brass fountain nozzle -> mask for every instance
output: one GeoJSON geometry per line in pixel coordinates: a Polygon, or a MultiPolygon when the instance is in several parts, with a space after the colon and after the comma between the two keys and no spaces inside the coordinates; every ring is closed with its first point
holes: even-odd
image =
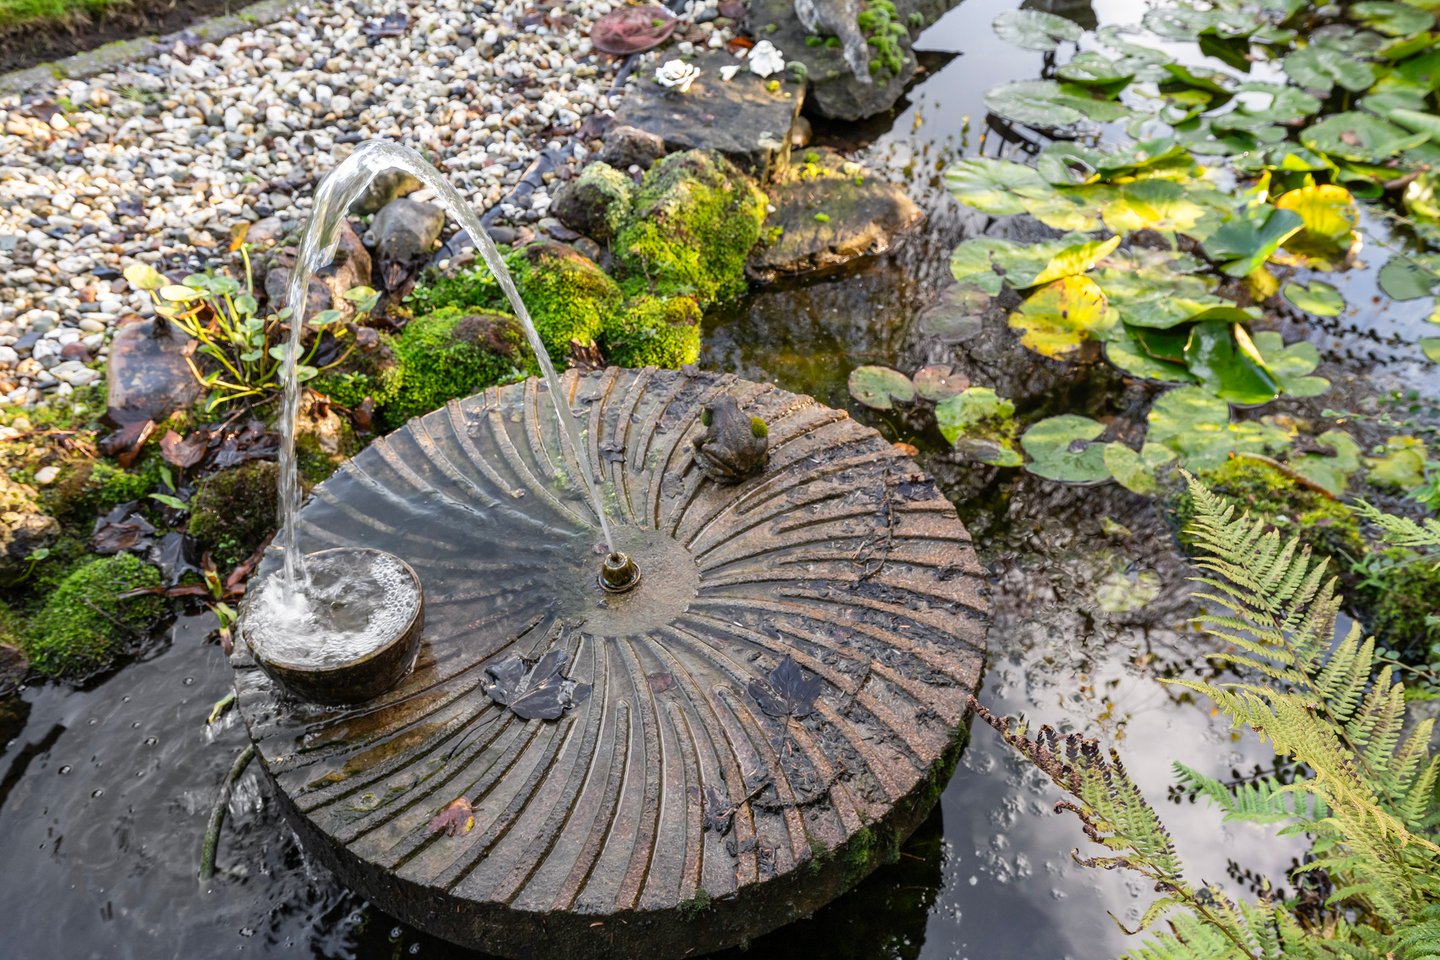
{"type": "Polygon", "coordinates": [[[612,551],[606,555],[603,561],[599,581],[603,589],[611,593],[623,593],[633,588],[641,580],[641,572],[631,557],[622,552],[612,551]]]}

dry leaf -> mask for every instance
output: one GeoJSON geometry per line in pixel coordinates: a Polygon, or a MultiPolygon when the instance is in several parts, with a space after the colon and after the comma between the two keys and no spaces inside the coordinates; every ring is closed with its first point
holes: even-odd
{"type": "Polygon", "coordinates": [[[466,797],[461,796],[452,801],[429,822],[427,829],[429,833],[434,834],[442,831],[452,837],[468,832],[473,828],[475,820],[471,804],[466,797]]]}

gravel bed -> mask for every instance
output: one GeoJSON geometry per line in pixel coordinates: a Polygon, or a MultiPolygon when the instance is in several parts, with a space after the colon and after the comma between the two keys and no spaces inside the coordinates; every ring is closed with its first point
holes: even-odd
{"type": "MultiPolygon", "coordinates": [[[[591,23],[618,4],[585,0],[463,2],[457,0],[360,2],[349,5],[310,4],[282,20],[211,43],[177,41],[171,49],[116,71],[0,99],[0,404],[33,404],[98,381],[109,329],[128,313],[148,313],[148,299],[128,289],[119,272],[134,259],[166,269],[197,269],[224,258],[235,225],[274,215],[291,224],[306,217],[315,180],[366,137],[394,138],[427,154],[482,209],[501,201],[539,152],[568,143],[589,115],[611,113],[619,97],[611,89],[620,62],[591,51],[591,23]]],[[[692,0],[694,44],[721,47],[732,34],[714,21],[716,0],[692,0]]],[[[518,221],[539,219],[550,200],[543,186],[504,213],[518,221]]],[[[628,83],[653,75],[653,61],[677,53],[675,44],[647,55],[628,83]]],[[[578,143],[568,162],[583,161],[586,146],[578,143]]]]}

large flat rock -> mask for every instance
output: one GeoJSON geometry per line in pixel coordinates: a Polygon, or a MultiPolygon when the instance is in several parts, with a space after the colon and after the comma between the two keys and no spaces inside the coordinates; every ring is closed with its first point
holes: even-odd
{"type": "Polygon", "coordinates": [[[750,174],[764,181],[783,170],[789,158],[791,129],[803,104],[804,88],[781,77],[762,79],[726,52],[709,52],[695,56],[691,62],[702,72],[685,94],[660,86],[648,73],[626,94],[616,115],[615,124],[632,126],[660,137],[669,152],[706,148],[720,152],[750,174]],[[722,79],[720,68],[738,64],[741,68],[730,81],[722,79]],[[778,80],[778,89],[770,90],[770,80],[778,80]]]}

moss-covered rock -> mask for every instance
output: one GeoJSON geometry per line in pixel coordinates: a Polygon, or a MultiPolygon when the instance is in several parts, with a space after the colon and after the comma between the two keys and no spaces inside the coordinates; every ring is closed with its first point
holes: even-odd
{"type": "Polygon", "coordinates": [[[48,510],[65,524],[84,523],[122,503],[145,500],[150,493],[157,490],[161,482],[162,458],[152,449],[129,468],[123,468],[106,459],[72,461],[63,466],[59,481],[42,492],[42,500],[48,510]]]}
{"type": "Polygon", "coordinates": [[[629,301],[609,319],[601,334],[602,349],[610,362],[627,367],[641,367],[651,365],[673,368],[698,361],[701,344],[701,310],[693,298],[686,296],[663,297],[641,296],[629,301]]]}
{"type": "Polygon", "coordinates": [[[1367,625],[1377,641],[1392,650],[1405,662],[1419,664],[1440,664],[1440,622],[1431,619],[1440,615],[1440,569],[1431,558],[1403,548],[1393,548],[1371,555],[1360,568],[1365,575],[1358,588],[1358,599],[1367,615],[1367,625]]]}
{"type": "Polygon", "coordinates": [[[595,162],[584,168],[579,177],[562,185],[555,195],[550,212],[571,228],[603,244],[609,242],[621,228],[627,218],[633,198],[634,184],[628,175],[604,162],[595,162]]]}
{"type": "MultiPolygon", "coordinates": [[[[1350,560],[1363,554],[1366,548],[1355,516],[1343,503],[1299,482],[1287,473],[1265,462],[1237,456],[1216,470],[1200,472],[1197,477],[1211,490],[1235,502],[1237,506],[1291,534],[1298,534],[1314,551],[1336,558],[1341,569],[1348,568],[1350,560]]],[[[1187,541],[1183,531],[1194,512],[1188,497],[1183,494],[1176,508],[1182,531],[1182,542],[1187,541]]]]}
{"type": "Polygon", "coordinates": [[[68,574],[32,620],[22,639],[24,652],[35,670],[53,677],[81,678],[107,668],[127,645],[145,633],[165,612],[165,601],[157,595],[121,596],[129,591],[160,586],[161,573],[130,553],[94,559],[68,574]]]}
{"type": "Polygon", "coordinates": [[[430,412],[452,399],[468,396],[494,384],[512,381],[528,371],[528,350],[523,332],[514,317],[493,313],[469,313],[451,306],[414,319],[389,342],[396,364],[384,375],[375,395],[378,411],[387,430],[400,425],[410,418],[430,412]]]}
{"type": "Polygon", "coordinates": [[[669,155],[650,168],[634,198],[630,214],[615,238],[614,249],[629,294],[648,292],[663,296],[687,294],[703,305],[732,298],[746,289],[744,269],[747,256],[759,238],[766,211],[766,198],[740,170],[719,154],[697,149],[669,155]]]}
{"type": "Polygon", "coordinates": [[[249,557],[277,526],[278,496],[277,491],[278,465],[270,461],[252,461],[214,473],[202,482],[192,499],[188,532],[211,556],[222,571],[234,567],[249,557]]]}

